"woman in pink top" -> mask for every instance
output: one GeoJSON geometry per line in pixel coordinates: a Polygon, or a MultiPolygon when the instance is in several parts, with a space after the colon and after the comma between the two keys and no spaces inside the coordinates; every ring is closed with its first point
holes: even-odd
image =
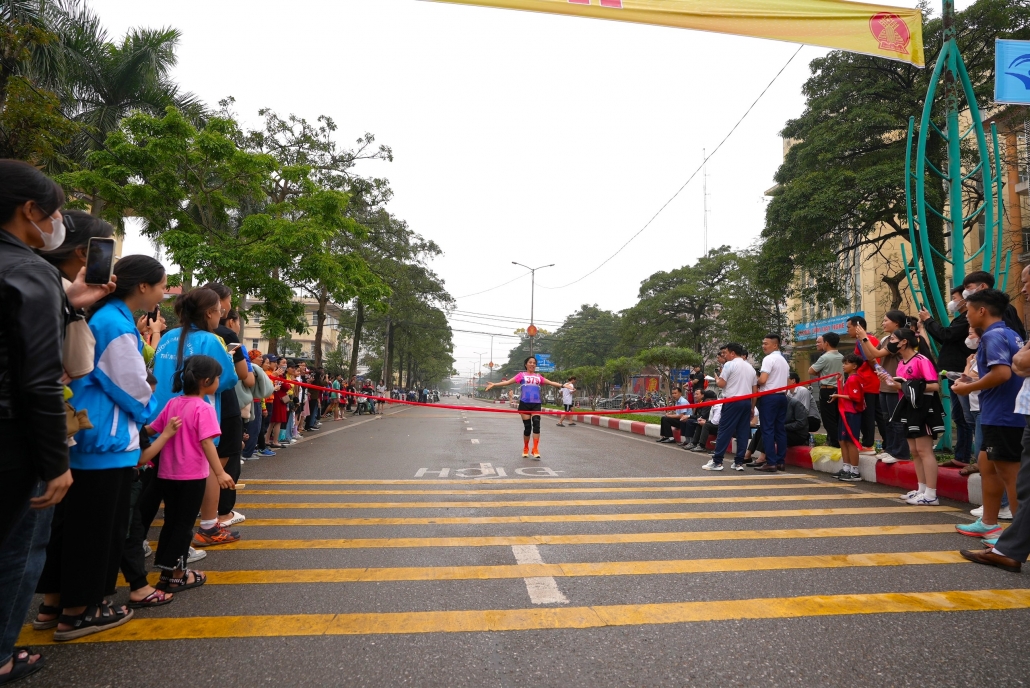
{"type": "Polygon", "coordinates": [[[533,440],[532,459],[540,460],[539,448],[540,432],[540,415],[534,412],[540,411],[542,407],[541,386],[546,385],[561,388],[562,384],[548,380],[536,372],[537,360],[531,355],[524,361],[525,371],[517,374],[510,379],[495,383],[489,383],[486,388],[486,392],[495,387],[503,387],[515,384],[522,384],[518,409],[527,413],[520,413],[524,426],[524,446],[522,457],[526,459],[529,455],[529,439],[532,432],[533,440]]]}
{"type": "MultiPolygon", "coordinates": [[[[202,503],[209,473],[214,473],[220,488],[235,489],[234,480],[224,471],[213,440],[221,435],[218,414],[205,397],[217,393],[222,366],[214,357],[195,355],[185,359],[183,368],[176,371],[172,388],[174,393],[182,391],[182,396],[172,397],[156,419],[147,429],[149,434],[161,433],[167,425],[181,422],[178,432],[164,444],[155,485],[165,503],[164,519],[154,563],[162,572],[160,581],[155,587],[161,590],[176,592],[203,585],[207,578],[202,572],[189,570],[186,565],[193,533],[193,526],[202,503]]],[[[144,523],[145,529],[149,529],[151,523],[144,523]]]]}

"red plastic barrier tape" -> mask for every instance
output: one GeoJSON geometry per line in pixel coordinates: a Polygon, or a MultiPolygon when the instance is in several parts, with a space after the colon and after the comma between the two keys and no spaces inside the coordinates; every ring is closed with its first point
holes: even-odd
{"type": "Polygon", "coordinates": [[[580,409],[568,412],[564,411],[545,409],[530,412],[513,409],[503,409],[414,402],[402,399],[385,398],[378,396],[323,387],[270,375],[270,380],[346,396],[360,397],[382,402],[424,407],[496,413],[567,416],[581,414],[597,415],[640,414],[653,414],[657,412],[664,412],[713,406],[738,401],[748,400],[785,391],[799,387],[806,386],[837,376],[833,374],[796,384],[741,396],[718,399],[699,403],[655,408],[596,411],[587,411],[580,409]]]}

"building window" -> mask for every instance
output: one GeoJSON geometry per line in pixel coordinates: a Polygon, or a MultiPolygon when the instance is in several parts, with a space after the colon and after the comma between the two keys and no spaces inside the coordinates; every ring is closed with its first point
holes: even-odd
{"type": "Polygon", "coordinates": [[[259,347],[259,340],[257,339],[253,339],[252,342],[252,349],[256,351],[259,347]]]}

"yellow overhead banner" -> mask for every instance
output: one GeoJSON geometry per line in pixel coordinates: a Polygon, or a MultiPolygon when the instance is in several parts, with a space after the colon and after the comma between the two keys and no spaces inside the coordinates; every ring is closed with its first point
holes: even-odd
{"type": "Polygon", "coordinates": [[[921,14],[920,10],[838,0],[435,0],[442,2],[578,16],[732,34],[814,45],[908,62],[920,67],[924,66],[921,14]]]}

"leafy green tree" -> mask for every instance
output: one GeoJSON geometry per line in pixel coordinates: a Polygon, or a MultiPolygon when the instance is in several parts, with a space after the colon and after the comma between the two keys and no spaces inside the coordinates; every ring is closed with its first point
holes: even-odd
{"type": "Polygon", "coordinates": [[[641,284],[638,303],[621,314],[621,345],[623,350],[633,352],[660,346],[673,346],[687,348],[700,353],[707,360],[714,358],[718,345],[725,336],[725,326],[720,314],[729,299],[736,268],[736,256],[727,245],[711,250],[695,264],[653,274],[641,284]]]}
{"type": "MultiPolygon", "coordinates": [[[[886,268],[879,278],[891,289],[891,308],[900,306],[904,271],[899,256],[886,249],[888,240],[908,237],[904,196],[906,137],[909,116],[920,116],[932,70],[858,54],[835,51],[811,62],[812,77],[803,86],[807,106],[801,116],[788,122],[781,134],[793,143],[775,177],[778,187],[769,205],[763,234],[762,269],[765,279],[784,293],[800,274],[799,297],[821,303],[842,306],[854,296],[853,276],[857,261],[868,252],[879,253],[886,268]]],[[[1007,0],[979,0],[956,16],[958,39],[981,108],[989,104],[994,83],[994,42],[996,38],[1030,38],[1030,4],[1007,0]]],[[[927,55],[936,55],[941,47],[942,22],[925,12],[923,32],[927,55]]],[[[928,137],[927,158],[939,169],[945,169],[945,141],[935,133],[928,137]]],[[[941,219],[930,214],[927,230],[932,246],[945,252],[945,228],[941,219]]],[[[966,181],[966,216],[983,200],[975,175],[966,181]]],[[[945,203],[942,185],[928,177],[926,183],[927,201],[940,210],[945,203]]],[[[939,89],[934,109],[938,115],[943,107],[944,89],[939,89]]],[[[943,264],[937,262],[934,279],[943,279],[943,264]]],[[[967,234],[975,223],[972,219],[963,229],[967,234]]]]}
{"type": "Polygon", "coordinates": [[[595,305],[583,304],[579,310],[567,317],[562,325],[553,335],[538,338],[540,349],[549,348],[556,366],[563,368],[590,365],[600,365],[614,354],[619,340],[619,316],[613,312],[601,310],[595,305]]]}
{"type": "Polygon", "coordinates": [[[645,367],[640,358],[623,356],[606,361],[603,367],[606,379],[614,381],[617,377],[622,386],[622,394],[627,394],[631,393],[630,386],[631,377],[645,367]]]}
{"type": "Polygon", "coordinates": [[[740,342],[750,352],[760,352],[762,339],[770,332],[779,334],[784,345],[790,342],[789,314],[785,302],[785,293],[778,284],[768,279],[758,250],[737,251],[732,289],[720,315],[725,325],[728,340],[740,342]]]}
{"type": "Polygon", "coordinates": [[[701,356],[695,351],[679,347],[655,347],[641,352],[636,356],[644,366],[657,368],[664,384],[666,396],[671,391],[671,370],[701,363],[701,356]]]}

